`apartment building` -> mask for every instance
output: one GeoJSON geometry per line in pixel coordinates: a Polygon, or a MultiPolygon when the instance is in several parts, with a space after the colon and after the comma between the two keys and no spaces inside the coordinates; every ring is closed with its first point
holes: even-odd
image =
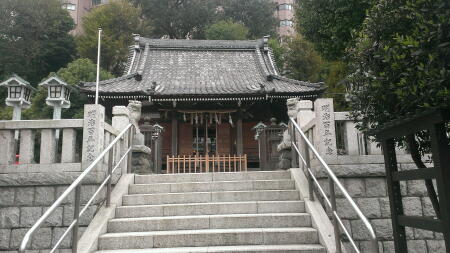
{"type": "Polygon", "coordinates": [[[81,34],[82,33],[82,29],[81,25],[82,19],[93,7],[103,4],[107,4],[108,0],[61,0],[62,6],[62,8],[68,10],[68,11],[70,15],[73,19],[75,23],[75,28],[71,33],[75,35],[81,34]]]}
{"type": "Polygon", "coordinates": [[[275,15],[279,22],[278,29],[277,27],[277,32],[279,36],[292,36],[295,34],[294,23],[294,1],[296,0],[271,0],[275,2],[277,6],[276,5],[275,15]]]}

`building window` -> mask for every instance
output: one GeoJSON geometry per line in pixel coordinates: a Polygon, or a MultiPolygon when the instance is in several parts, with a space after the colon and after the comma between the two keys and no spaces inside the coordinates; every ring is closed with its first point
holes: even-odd
{"type": "Polygon", "coordinates": [[[65,9],[72,11],[76,10],[76,5],[71,3],[66,3],[62,5],[62,8],[65,9]]]}
{"type": "Polygon", "coordinates": [[[279,10],[293,10],[293,6],[290,4],[280,4],[278,7],[279,10]]]}
{"type": "Polygon", "coordinates": [[[106,4],[110,1],[107,0],[92,0],[92,5],[95,6],[99,5],[106,4]]]}
{"type": "Polygon", "coordinates": [[[293,21],[289,20],[281,20],[280,22],[280,26],[288,26],[292,27],[293,25],[293,21]]]}

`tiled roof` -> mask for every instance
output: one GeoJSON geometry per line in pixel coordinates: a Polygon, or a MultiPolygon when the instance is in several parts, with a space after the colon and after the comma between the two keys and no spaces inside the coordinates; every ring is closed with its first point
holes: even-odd
{"type": "MultiPolygon", "coordinates": [[[[124,76],[100,82],[99,88],[100,94],[116,95],[133,94],[151,95],[159,97],[200,96],[224,96],[237,95],[266,94],[280,95],[287,94],[293,95],[312,94],[320,94],[324,88],[322,84],[297,81],[279,76],[275,67],[269,50],[264,50],[264,40],[232,41],[208,40],[165,40],[141,38],[135,47],[130,47],[130,55],[124,76]]],[[[85,83],[82,89],[90,94],[95,91],[95,83],[85,83]]]]}

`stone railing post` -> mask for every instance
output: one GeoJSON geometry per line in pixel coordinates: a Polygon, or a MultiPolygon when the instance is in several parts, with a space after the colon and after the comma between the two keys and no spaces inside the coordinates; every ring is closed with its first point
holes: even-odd
{"type": "MultiPolygon", "coordinates": [[[[112,118],[112,127],[116,129],[117,131],[121,132],[130,122],[129,116],[128,115],[129,111],[127,107],[125,106],[114,106],[112,110],[113,117],[112,118]]],[[[125,135],[120,148],[121,152],[120,156],[121,156],[125,153],[127,149],[128,139],[128,135],[125,135]]],[[[125,162],[129,159],[124,159],[124,163],[123,161],[121,165],[122,170],[122,174],[126,174],[127,172],[127,162],[125,162]]]]}
{"type": "Polygon", "coordinates": [[[316,130],[314,134],[314,143],[315,147],[319,153],[324,159],[331,158],[337,158],[336,136],[335,125],[334,109],[333,104],[333,99],[329,98],[323,98],[317,99],[314,103],[314,109],[316,121],[316,130]]]}
{"type": "Polygon", "coordinates": [[[10,130],[0,130],[0,147],[2,147],[2,151],[0,153],[0,165],[6,165],[13,164],[15,160],[15,145],[14,132],[10,130]]]}
{"type": "Polygon", "coordinates": [[[300,100],[297,104],[297,124],[301,127],[303,127],[308,123],[315,118],[315,114],[313,110],[313,102],[309,100],[300,100]]]}
{"type": "MultiPolygon", "coordinates": [[[[84,117],[83,134],[82,157],[82,170],[86,169],[98,156],[102,152],[104,145],[104,131],[105,109],[102,105],[89,104],[84,106],[84,117]]],[[[100,165],[96,168],[98,170],[102,169],[100,165]]]]}
{"type": "MultiPolygon", "coordinates": [[[[300,128],[306,126],[309,122],[315,118],[315,114],[313,110],[313,102],[309,100],[301,100],[297,102],[296,110],[297,108],[297,114],[296,121],[300,128]]],[[[304,156],[306,153],[306,146],[305,148],[304,143],[299,136],[298,138],[297,136],[297,144],[300,149],[300,151],[304,156]]],[[[299,164],[301,168],[304,168],[304,164],[303,161],[299,160],[299,164]]]]}

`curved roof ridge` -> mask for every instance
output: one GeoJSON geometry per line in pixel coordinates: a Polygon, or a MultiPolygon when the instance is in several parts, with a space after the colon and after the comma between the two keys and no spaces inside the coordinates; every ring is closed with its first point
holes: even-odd
{"type": "Polygon", "coordinates": [[[270,78],[271,74],[268,68],[267,67],[262,55],[261,54],[260,48],[256,47],[255,50],[257,64],[260,68],[261,72],[265,77],[266,79],[270,78]]]}
{"type": "Polygon", "coordinates": [[[203,49],[252,49],[256,46],[260,47],[264,46],[262,40],[200,40],[178,39],[153,39],[142,37],[140,37],[139,44],[143,47],[147,42],[150,47],[161,48],[180,48],[203,49]]]}
{"type": "MultiPolygon", "coordinates": [[[[130,73],[132,74],[125,75],[115,78],[100,81],[99,84],[99,85],[103,85],[112,83],[129,79],[134,78],[138,74],[134,73],[130,73]]],[[[83,87],[88,87],[95,86],[96,84],[96,82],[83,82],[83,87]]]]}
{"type": "Polygon", "coordinates": [[[273,78],[279,80],[289,82],[294,84],[301,85],[313,88],[325,88],[323,82],[312,83],[304,81],[300,81],[298,80],[292,79],[278,75],[272,75],[273,78]]]}

